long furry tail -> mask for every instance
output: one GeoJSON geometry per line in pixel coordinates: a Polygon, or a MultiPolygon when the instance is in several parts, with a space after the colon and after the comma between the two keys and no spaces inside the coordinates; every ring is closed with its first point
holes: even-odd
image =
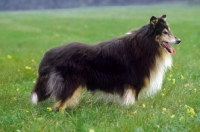
{"type": "Polygon", "coordinates": [[[52,72],[50,75],[50,77],[47,84],[47,93],[45,94],[50,94],[52,95],[53,93],[53,96],[59,96],[61,93],[63,89],[64,85],[64,80],[62,76],[57,72],[52,72]]]}
{"type": "Polygon", "coordinates": [[[54,72],[52,72],[48,75],[39,76],[36,83],[34,88],[32,92],[31,93],[31,101],[33,104],[37,104],[37,103],[46,99],[52,95],[57,96],[59,95],[57,94],[60,94],[64,86],[63,83],[64,83],[64,79],[59,75],[61,74],[54,72]]]}

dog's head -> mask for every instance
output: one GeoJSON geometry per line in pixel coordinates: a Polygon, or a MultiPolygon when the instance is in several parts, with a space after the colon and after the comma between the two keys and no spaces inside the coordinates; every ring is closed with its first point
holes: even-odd
{"type": "Polygon", "coordinates": [[[161,46],[169,52],[169,53],[174,54],[176,53],[174,49],[171,45],[172,44],[178,44],[182,41],[171,33],[173,32],[171,32],[169,27],[166,22],[166,15],[162,15],[162,16],[158,18],[154,16],[153,15],[150,19],[150,24],[152,29],[153,27],[154,32],[156,33],[156,37],[155,39],[159,44],[161,46]]]}

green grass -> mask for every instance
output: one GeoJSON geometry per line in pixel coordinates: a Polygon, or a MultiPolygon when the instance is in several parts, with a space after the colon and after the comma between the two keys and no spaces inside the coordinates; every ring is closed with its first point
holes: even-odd
{"type": "Polygon", "coordinates": [[[177,132],[200,131],[200,61],[199,57],[200,35],[200,18],[199,16],[200,8],[196,6],[190,6],[180,5],[172,6],[158,5],[156,6],[141,6],[90,8],[86,8],[62,10],[33,11],[21,12],[0,12],[0,106],[0,132],[17,131],[25,132],[30,131],[65,131],[73,132],[77,131],[84,132],[88,132],[93,130],[96,132],[137,132],[154,131],[159,132],[164,131],[177,132]],[[33,88],[34,82],[37,77],[37,71],[39,63],[44,53],[50,48],[74,41],[80,41],[90,43],[96,43],[114,37],[119,36],[134,28],[138,28],[147,23],[152,15],[159,16],[167,13],[167,19],[173,33],[182,40],[181,44],[173,47],[176,49],[177,54],[173,56],[174,64],[172,70],[168,71],[164,80],[162,90],[154,96],[140,99],[135,105],[129,107],[121,106],[117,104],[103,101],[95,101],[95,99],[89,92],[84,92],[79,106],[74,109],[67,109],[64,115],[54,111],[48,111],[47,107],[51,107],[53,103],[52,98],[35,106],[30,103],[30,92],[33,88]]]}

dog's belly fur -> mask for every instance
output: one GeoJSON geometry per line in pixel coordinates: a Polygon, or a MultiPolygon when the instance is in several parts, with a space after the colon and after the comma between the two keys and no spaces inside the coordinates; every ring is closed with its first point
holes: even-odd
{"type": "MultiPolygon", "coordinates": [[[[161,90],[162,86],[163,79],[165,74],[166,70],[171,68],[172,64],[172,58],[170,54],[166,53],[161,57],[156,57],[155,68],[156,69],[151,70],[150,73],[150,80],[146,82],[146,84],[142,89],[142,90],[139,94],[139,98],[144,96],[145,97],[149,96],[154,94],[160,90],[161,90]]],[[[119,95],[115,94],[108,94],[104,92],[99,91],[96,93],[97,99],[98,100],[102,99],[107,101],[110,102],[117,102],[123,105],[123,104],[127,105],[134,104],[135,102],[135,96],[134,92],[130,89],[127,89],[124,94],[122,99],[119,95]]]]}

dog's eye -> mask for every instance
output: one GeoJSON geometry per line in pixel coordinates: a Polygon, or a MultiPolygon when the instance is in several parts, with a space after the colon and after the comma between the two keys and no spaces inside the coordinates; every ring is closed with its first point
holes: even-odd
{"type": "Polygon", "coordinates": [[[163,34],[168,34],[168,32],[167,31],[163,31],[163,34]]]}

